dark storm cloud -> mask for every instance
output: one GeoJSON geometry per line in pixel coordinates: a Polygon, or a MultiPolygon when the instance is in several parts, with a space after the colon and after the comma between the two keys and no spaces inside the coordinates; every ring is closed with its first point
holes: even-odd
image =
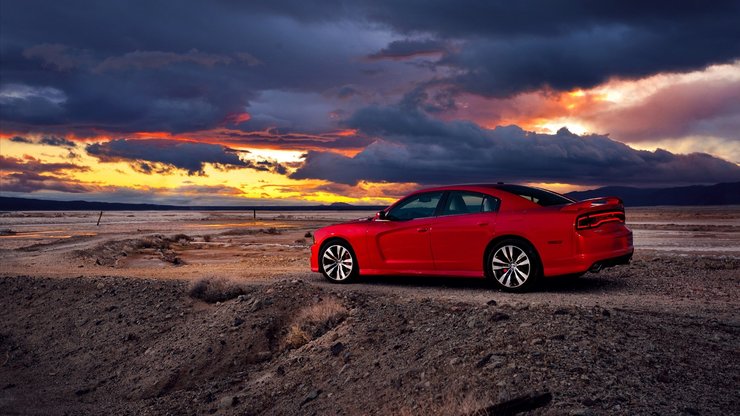
{"type": "Polygon", "coordinates": [[[0,155],[0,179],[2,183],[1,192],[34,192],[42,190],[50,190],[69,193],[79,193],[91,191],[92,188],[73,179],[65,177],[65,171],[89,171],[88,167],[76,165],[71,163],[45,163],[35,158],[28,156],[21,158],[5,157],[0,155]]]}
{"type": "Polygon", "coordinates": [[[76,143],[67,139],[62,137],[50,136],[46,136],[41,138],[39,142],[41,144],[53,146],[70,147],[76,147],[76,143]]]}
{"type": "Polygon", "coordinates": [[[34,142],[33,141],[27,138],[20,136],[15,136],[11,138],[10,141],[20,143],[26,143],[30,144],[34,142]]]}
{"type": "Polygon", "coordinates": [[[3,183],[2,192],[13,192],[26,193],[47,190],[69,193],[84,193],[92,191],[94,188],[81,183],[75,180],[44,175],[32,172],[20,172],[16,173],[12,173],[2,176],[3,183]]]}
{"type": "Polygon", "coordinates": [[[0,21],[1,83],[32,91],[19,95],[14,91],[0,92],[0,116],[7,128],[24,131],[23,127],[65,126],[69,130],[92,126],[112,132],[158,131],[181,132],[207,129],[222,125],[229,116],[240,113],[260,91],[282,90],[318,92],[353,83],[369,64],[356,59],[383,45],[369,38],[371,30],[360,29],[360,23],[336,22],[312,26],[278,14],[263,12],[247,3],[183,1],[175,9],[170,1],[133,2],[115,1],[92,4],[86,1],[50,2],[29,0],[22,2],[4,2],[0,21]],[[356,50],[356,41],[363,37],[369,39],[365,49],[356,50]],[[49,88],[62,99],[49,99],[49,88]]]}
{"type": "MultiPolygon", "coordinates": [[[[69,128],[95,128],[122,132],[163,130],[173,132],[201,130],[221,125],[231,115],[241,113],[259,93],[272,90],[320,93],[347,85],[362,85],[370,89],[397,84],[386,94],[401,94],[414,82],[427,83],[430,68],[438,71],[434,82],[447,84],[451,91],[462,90],[489,96],[506,96],[543,87],[557,89],[593,86],[613,76],[636,77],[664,71],[686,71],[736,59],[740,54],[740,3],[733,1],[638,2],[634,1],[490,1],[416,0],[406,1],[376,0],[313,2],[296,1],[212,2],[181,1],[175,9],[170,1],[127,2],[31,1],[4,2],[0,22],[1,77],[4,90],[0,92],[0,117],[6,126],[65,126],[69,128]],[[440,61],[425,67],[362,57],[398,58],[443,51],[440,61]]],[[[279,97],[289,105],[291,96],[279,97]]],[[[388,97],[372,97],[374,103],[388,97]]]]}
{"type": "Polygon", "coordinates": [[[370,135],[384,138],[374,142],[352,158],[331,152],[312,151],[307,153],[304,165],[290,176],[296,179],[316,178],[347,184],[354,184],[361,180],[437,184],[461,182],[491,182],[499,180],[525,182],[560,182],[578,184],[658,184],[711,183],[740,180],[740,168],[736,165],[706,154],[677,155],[660,149],[654,152],[635,150],[624,144],[599,135],[577,136],[564,129],[553,135],[531,133],[514,126],[504,127],[488,130],[469,122],[458,121],[446,122],[435,120],[417,111],[396,107],[371,107],[358,112],[348,121],[348,125],[370,135]]]}
{"type": "Polygon", "coordinates": [[[368,56],[371,59],[404,59],[417,56],[444,52],[447,48],[442,41],[428,39],[426,40],[400,40],[391,42],[388,46],[379,51],[368,56]]]}
{"type": "Polygon", "coordinates": [[[205,163],[216,164],[231,167],[248,167],[247,163],[241,160],[236,151],[220,145],[172,140],[158,139],[137,140],[127,139],[117,139],[108,142],[89,144],[86,148],[87,153],[98,158],[101,162],[137,162],[138,170],[144,172],[156,172],[156,168],[145,162],[166,165],[185,170],[190,174],[201,174],[205,163]]]}
{"type": "Polygon", "coordinates": [[[637,78],[660,72],[676,72],[702,69],[708,64],[732,61],[740,55],[740,37],[735,29],[710,28],[705,38],[697,37],[690,31],[675,33],[671,31],[663,33],[640,27],[613,26],[583,29],[555,37],[530,37],[518,39],[486,39],[470,41],[463,48],[444,57],[439,64],[455,68],[459,73],[446,81],[467,91],[486,96],[499,97],[508,97],[521,92],[548,89],[564,91],[580,88],[590,88],[600,84],[612,77],[637,78]],[[725,43],[728,38],[738,43],[722,48],[712,47],[718,43],[725,43]]]}
{"type": "Polygon", "coordinates": [[[64,170],[89,171],[88,167],[77,165],[70,163],[45,163],[35,158],[28,156],[21,158],[6,157],[0,155],[0,171],[11,172],[22,172],[45,173],[57,173],[64,170]]]}
{"type": "Polygon", "coordinates": [[[66,45],[58,44],[40,44],[26,48],[23,52],[23,56],[30,59],[37,59],[43,62],[45,66],[61,71],[67,71],[85,64],[88,60],[83,57],[84,52],[75,50],[66,45]]]}
{"type": "Polygon", "coordinates": [[[194,49],[180,55],[179,53],[155,51],[136,51],[125,54],[121,56],[107,58],[93,69],[98,72],[132,69],[148,69],[159,68],[180,63],[193,63],[208,67],[212,67],[219,64],[228,64],[234,61],[227,55],[209,54],[194,49]]]}
{"type": "Polygon", "coordinates": [[[691,71],[716,63],[732,62],[740,55],[740,3],[732,0],[707,1],[660,1],[608,0],[604,1],[572,0],[479,1],[425,0],[396,1],[391,0],[341,1],[324,3],[316,7],[307,7],[294,0],[261,2],[251,6],[267,13],[283,14],[311,22],[323,22],[334,19],[364,19],[384,25],[396,33],[408,35],[409,39],[391,41],[386,48],[377,53],[378,57],[402,56],[424,49],[413,37],[419,34],[430,36],[429,43],[456,40],[456,48],[449,51],[439,64],[452,68],[454,73],[445,80],[469,92],[498,97],[507,96],[544,87],[562,90],[591,87],[611,77],[638,77],[666,71],[691,71]]]}

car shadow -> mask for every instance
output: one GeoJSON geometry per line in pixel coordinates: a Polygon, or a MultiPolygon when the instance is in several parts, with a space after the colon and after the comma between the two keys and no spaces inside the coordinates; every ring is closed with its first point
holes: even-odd
{"type": "MultiPolygon", "coordinates": [[[[431,288],[448,288],[462,290],[487,290],[500,292],[493,283],[485,279],[453,277],[423,276],[363,276],[358,280],[358,284],[374,286],[389,286],[431,288]]],[[[533,291],[541,293],[589,293],[613,291],[622,289],[627,284],[623,281],[618,279],[600,277],[595,274],[588,274],[581,277],[564,277],[544,278],[533,291]]]]}

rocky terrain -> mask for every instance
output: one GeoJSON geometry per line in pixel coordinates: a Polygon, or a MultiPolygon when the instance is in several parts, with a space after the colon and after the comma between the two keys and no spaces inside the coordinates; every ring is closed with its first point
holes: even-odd
{"type": "Polygon", "coordinates": [[[644,249],[629,266],[610,269],[578,279],[549,280],[535,293],[510,294],[493,291],[482,280],[380,277],[349,285],[333,285],[306,271],[307,235],[314,223],[297,221],[284,227],[277,221],[245,228],[192,230],[186,234],[166,231],[86,236],[22,243],[12,239],[0,252],[0,414],[276,414],[377,414],[424,415],[511,414],[494,405],[549,392],[549,400],[529,413],[546,415],[655,414],[715,415],[740,414],[740,343],[740,257],[721,251],[692,255],[644,249]]]}

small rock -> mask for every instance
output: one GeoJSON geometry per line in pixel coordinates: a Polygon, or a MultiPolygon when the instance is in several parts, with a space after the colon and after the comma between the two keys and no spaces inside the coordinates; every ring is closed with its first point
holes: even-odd
{"type": "Polygon", "coordinates": [[[237,327],[243,324],[244,322],[244,320],[242,318],[238,317],[237,316],[234,320],[233,326],[237,327]]]}
{"type": "Polygon", "coordinates": [[[481,368],[483,367],[489,362],[493,355],[494,354],[490,353],[481,358],[475,366],[477,368],[481,368]]]}
{"type": "Polygon", "coordinates": [[[572,416],[593,416],[594,412],[590,409],[586,408],[578,408],[580,409],[575,409],[568,413],[572,416]]]}
{"type": "Polygon", "coordinates": [[[698,410],[691,407],[686,407],[682,410],[687,413],[691,415],[697,416],[701,414],[699,412],[698,410]]]}
{"type": "Polygon", "coordinates": [[[471,329],[473,329],[481,325],[479,323],[475,318],[476,317],[471,317],[467,322],[467,327],[471,329]]]}
{"type": "Polygon", "coordinates": [[[320,395],[322,391],[319,388],[318,390],[314,390],[309,393],[303,400],[300,405],[302,406],[311,401],[315,400],[320,395]]]}
{"type": "Polygon", "coordinates": [[[247,300],[247,296],[243,295],[239,295],[237,298],[237,302],[245,302],[247,300]]]}
{"type": "Polygon", "coordinates": [[[77,396],[81,396],[89,393],[93,390],[90,388],[83,388],[75,391],[75,395],[77,396]]]}
{"type": "Polygon", "coordinates": [[[532,345],[540,345],[544,344],[544,340],[541,338],[535,338],[529,343],[532,345]]]}
{"type": "Polygon", "coordinates": [[[489,306],[496,306],[497,304],[497,302],[496,301],[492,299],[493,300],[489,300],[486,304],[489,306]]]}
{"type": "Polygon", "coordinates": [[[610,311],[606,309],[602,310],[602,315],[606,317],[610,317],[611,315],[610,311]]]}
{"type": "Polygon", "coordinates": [[[460,358],[458,357],[454,357],[448,361],[450,365],[455,365],[459,363],[460,362],[460,358]]]}
{"type": "Polygon", "coordinates": [[[261,309],[263,305],[262,300],[261,302],[258,298],[257,300],[255,300],[250,309],[250,312],[255,312],[261,309]]]}
{"type": "Polygon", "coordinates": [[[219,402],[218,406],[222,409],[227,409],[232,407],[239,403],[238,397],[236,396],[230,396],[230,395],[222,398],[219,402]]]}
{"type": "Polygon", "coordinates": [[[490,316],[490,321],[496,322],[510,319],[510,317],[508,314],[501,312],[495,312],[490,316]]]}
{"type": "Polygon", "coordinates": [[[97,282],[97,286],[96,284],[97,289],[101,290],[105,288],[105,284],[103,282],[99,282],[98,284],[97,282]]]}
{"type": "Polygon", "coordinates": [[[332,356],[338,356],[345,348],[344,344],[341,342],[337,342],[330,347],[330,351],[332,356]]]}

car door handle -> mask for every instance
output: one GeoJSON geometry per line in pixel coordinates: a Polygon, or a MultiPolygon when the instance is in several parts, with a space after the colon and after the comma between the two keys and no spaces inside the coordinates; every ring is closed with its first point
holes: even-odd
{"type": "Polygon", "coordinates": [[[490,224],[487,222],[480,222],[476,224],[479,226],[486,226],[490,224]]]}
{"type": "Polygon", "coordinates": [[[417,231],[420,232],[425,232],[429,231],[429,228],[425,228],[421,227],[423,228],[417,228],[417,231]]]}

